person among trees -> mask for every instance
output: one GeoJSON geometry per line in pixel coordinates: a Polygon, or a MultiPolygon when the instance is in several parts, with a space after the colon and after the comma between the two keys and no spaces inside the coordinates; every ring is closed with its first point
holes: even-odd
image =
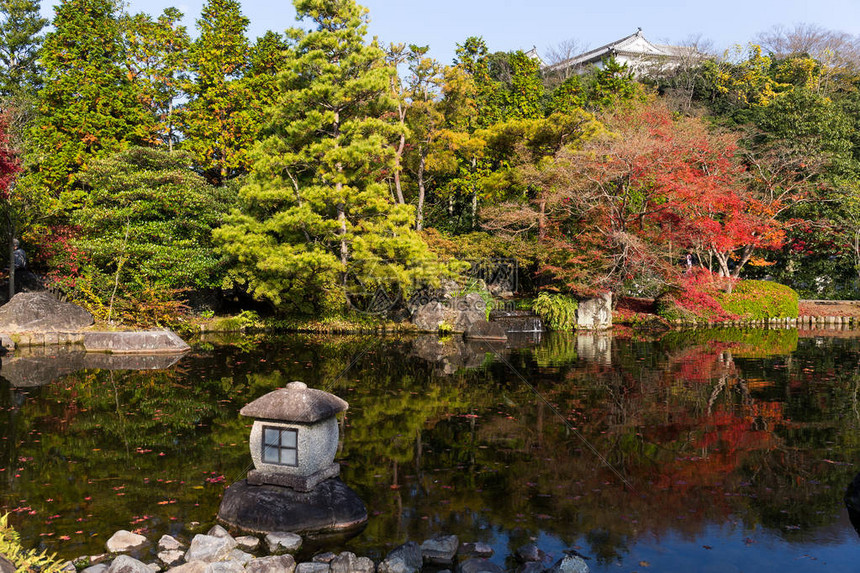
{"type": "Polygon", "coordinates": [[[27,260],[25,251],[21,248],[18,239],[13,239],[13,260],[16,273],[25,270],[27,266],[27,260]]]}

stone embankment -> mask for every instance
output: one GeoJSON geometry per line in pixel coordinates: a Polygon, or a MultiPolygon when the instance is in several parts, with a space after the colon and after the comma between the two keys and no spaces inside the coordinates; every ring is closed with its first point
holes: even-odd
{"type": "MultiPolygon", "coordinates": [[[[422,543],[408,542],[395,548],[379,563],[349,552],[321,552],[312,556],[309,561],[298,562],[294,556],[302,547],[302,537],[291,533],[270,533],[262,539],[255,536],[234,537],[222,527],[217,525],[204,534],[194,535],[189,544],[169,535],[163,535],[154,546],[146,537],[125,530],[116,532],[106,543],[106,554],[84,556],[66,563],[62,570],[71,573],[152,573],[162,571],[173,573],[418,573],[424,569],[441,573],[455,571],[459,573],[503,573],[507,570],[490,560],[495,551],[485,543],[461,543],[457,536],[445,535],[426,540],[422,543]],[[155,554],[155,559],[141,557],[155,554]]],[[[586,558],[571,550],[554,559],[532,543],[518,549],[505,563],[517,563],[511,570],[517,573],[589,573],[586,558]]]]}

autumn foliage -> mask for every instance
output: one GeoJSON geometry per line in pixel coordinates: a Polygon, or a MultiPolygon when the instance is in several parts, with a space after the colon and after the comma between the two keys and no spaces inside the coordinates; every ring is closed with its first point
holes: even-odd
{"type": "Polygon", "coordinates": [[[555,253],[543,270],[575,291],[587,290],[586,281],[594,288],[615,288],[638,281],[641,288],[675,281],[680,271],[674,253],[686,248],[711,257],[719,274],[735,276],[756,250],[780,247],[784,236],[773,209],[748,188],[745,169],[736,156],[737,137],[714,131],[698,118],[676,117],[660,104],[653,103],[625,108],[605,119],[609,131],[594,138],[579,149],[563,148],[554,158],[560,184],[550,201],[552,227],[545,244],[555,253]],[[582,273],[590,267],[593,273],[582,273]]]}

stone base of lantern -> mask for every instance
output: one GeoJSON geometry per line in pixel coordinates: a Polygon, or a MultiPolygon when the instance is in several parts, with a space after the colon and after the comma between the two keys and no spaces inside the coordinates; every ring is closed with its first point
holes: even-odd
{"type": "Polygon", "coordinates": [[[313,474],[306,476],[294,475],[256,470],[252,470],[248,473],[247,482],[251,485],[274,485],[288,487],[301,492],[309,492],[324,480],[338,476],[340,468],[339,463],[332,463],[327,467],[320,470],[313,474]]]}
{"type": "Polygon", "coordinates": [[[242,480],[233,484],[225,491],[218,514],[218,521],[226,526],[246,533],[259,534],[288,531],[303,535],[317,535],[337,533],[346,535],[360,531],[367,521],[367,509],[358,495],[337,477],[321,481],[311,492],[300,492],[288,487],[268,484],[260,485],[251,485],[248,480],[242,480]]]}

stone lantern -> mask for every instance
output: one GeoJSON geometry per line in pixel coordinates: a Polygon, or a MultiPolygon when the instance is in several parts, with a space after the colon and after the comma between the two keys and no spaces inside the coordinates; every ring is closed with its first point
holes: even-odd
{"type": "Polygon", "coordinates": [[[334,460],[339,440],[339,427],[336,415],[348,409],[347,402],[327,392],[309,388],[302,382],[291,382],[284,387],[271,392],[248,404],[240,410],[240,414],[254,419],[250,437],[250,449],[254,467],[244,480],[237,481],[225,490],[217,519],[226,526],[246,532],[262,533],[287,531],[309,535],[338,533],[350,535],[360,530],[367,521],[367,510],[358,495],[338,478],[340,467],[334,460]]]}
{"type": "Polygon", "coordinates": [[[322,481],[339,475],[339,464],[333,462],[338,445],[339,429],[336,415],[348,408],[348,403],[332,394],[320,390],[308,388],[304,382],[291,382],[284,388],[273,391],[252,402],[241,409],[239,414],[255,419],[250,435],[250,449],[255,469],[248,473],[248,483],[252,485],[271,484],[289,487],[299,491],[309,491],[322,481]]]}

